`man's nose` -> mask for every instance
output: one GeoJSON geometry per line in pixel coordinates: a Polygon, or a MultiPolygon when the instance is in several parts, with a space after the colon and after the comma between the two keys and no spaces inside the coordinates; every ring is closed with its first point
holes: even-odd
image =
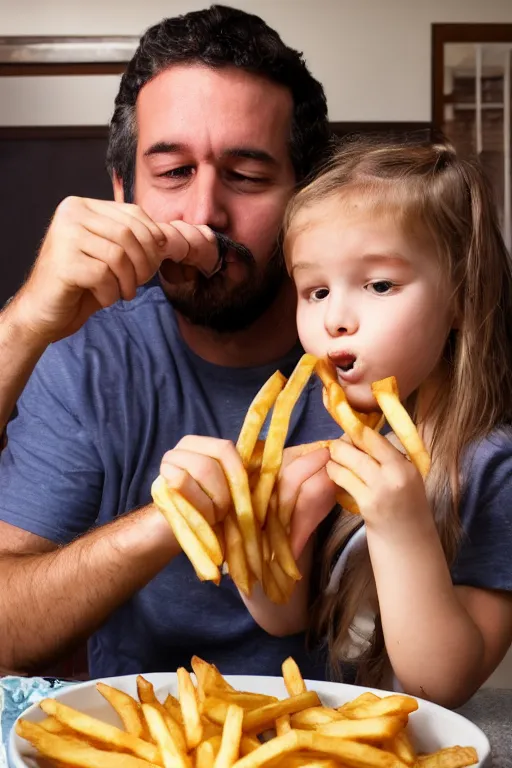
{"type": "Polygon", "coordinates": [[[186,193],[186,201],[183,213],[183,220],[190,224],[205,224],[218,231],[223,231],[228,228],[229,222],[227,207],[223,198],[223,190],[214,168],[198,168],[186,193]]]}

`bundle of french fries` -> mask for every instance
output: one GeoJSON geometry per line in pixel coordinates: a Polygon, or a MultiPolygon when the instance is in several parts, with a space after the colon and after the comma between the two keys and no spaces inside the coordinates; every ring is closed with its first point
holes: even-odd
{"type": "Polygon", "coordinates": [[[138,701],[125,692],[100,682],[95,686],[118,714],[122,728],[108,724],[52,699],[44,699],[39,704],[47,718],[37,723],[23,719],[17,721],[16,732],[60,768],[71,766],[78,768],[259,768],[263,766],[305,768],[463,768],[479,762],[475,748],[453,746],[429,755],[417,755],[408,733],[408,718],[419,706],[414,698],[401,695],[377,696],[370,691],[337,708],[323,706],[317,693],[309,691],[293,658],[287,658],[282,667],[284,681],[289,697],[281,700],[269,695],[236,691],[211,664],[195,657],[191,660],[197,685],[186,669],[180,668],[177,673],[179,699],[169,694],[162,703],[157,697],[152,684],[141,676],[137,677],[138,701]]]}
{"type": "MultiPolygon", "coordinates": [[[[241,461],[223,467],[232,497],[232,508],[223,522],[212,528],[200,513],[176,490],[170,488],[161,475],[154,481],[151,491],[154,502],[167,519],[180,546],[191,562],[199,578],[220,584],[221,568],[226,569],[241,592],[249,597],[255,581],[261,583],[268,598],[278,604],[286,603],[301,575],[294,558],[290,544],[290,526],[294,505],[294,499],[282,500],[277,495],[277,480],[282,465],[284,448],[293,409],[312,374],[316,371],[323,384],[324,405],[348,438],[365,450],[365,428],[380,429],[386,419],[419,471],[426,477],[430,465],[429,456],[413,423],[400,401],[395,379],[391,377],[375,383],[372,388],[381,412],[368,414],[356,413],[349,404],[333,370],[327,362],[307,354],[302,357],[288,380],[278,371],[269,378],[251,404],[243,424],[236,447],[241,461]],[[266,440],[257,439],[271,409],[272,413],[266,440]]],[[[347,492],[340,488],[338,502],[347,512],[358,513],[357,505],[347,492]]],[[[301,452],[306,453],[321,446],[329,446],[330,440],[301,446],[301,452]]]]}

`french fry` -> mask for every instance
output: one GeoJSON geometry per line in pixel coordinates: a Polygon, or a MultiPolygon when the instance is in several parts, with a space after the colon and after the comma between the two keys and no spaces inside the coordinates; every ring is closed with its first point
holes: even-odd
{"type": "Polygon", "coordinates": [[[275,557],[285,574],[286,574],[295,581],[299,581],[302,577],[294,558],[286,531],[280,522],[277,513],[275,496],[269,506],[267,518],[267,527],[271,552],[272,556],[275,557]]]}
{"type": "Polygon", "coordinates": [[[77,711],[72,708],[53,699],[43,699],[39,704],[40,708],[48,715],[54,716],[61,722],[84,736],[91,738],[96,742],[101,742],[120,751],[127,752],[143,760],[156,764],[160,764],[160,756],[158,748],[153,744],[136,737],[114,726],[110,725],[90,716],[77,711]]]}
{"type": "Polygon", "coordinates": [[[275,723],[276,731],[276,735],[281,736],[290,731],[291,729],[290,715],[282,715],[276,719],[276,725],[275,723]]]}
{"type": "Polygon", "coordinates": [[[126,731],[141,739],[147,739],[147,731],[143,715],[140,704],[128,694],[101,682],[97,682],[96,687],[99,692],[110,704],[119,716],[126,731]]]}
{"type": "Polygon", "coordinates": [[[204,741],[199,744],[196,750],[196,760],[195,764],[196,768],[214,768],[215,758],[215,752],[213,744],[209,741],[204,741]]]}
{"type": "Polygon", "coordinates": [[[41,728],[44,728],[47,732],[56,734],[69,733],[73,734],[73,731],[68,728],[53,716],[49,716],[40,721],[38,724],[41,728]]]}
{"type": "Polygon", "coordinates": [[[298,737],[298,746],[303,749],[310,750],[328,757],[332,757],[346,764],[360,768],[405,768],[405,764],[401,763],[396,756],[392,754],[373,746],[322,734],[312,731],[297,731],[298,737]]]}
{"type": "Polygon", "coordinates": [[[276,697],[264,694],[229,690],[219,687],[212,687],[209,691],[210,696],[219,698],[225,701],[229,704],[235,704],[244,709],[249,710],[256,709],[267,704],[274,703],[278,700],[276,697]]]}
{"type": "Polygon", "coordinates": [[[181,724],[182,722],[182,717],[181,708],[179,702],[175,697],[168,693],[163,705],[171,716],[177,722],[181,724]]]}
{"type": "Polygon", "coordinates": [[[151,493],[155,504],[165,517],[182,549],[191,562],[198,577],[202,581],[213,581],[217,586],[220,582],[220,572],[208,553],[188,524],[177,509],[168,492],[168,488],[164,478],[160,475],[152,484],[151,493]]]}
{"type": "Polygon", "coordinates": [[[403,762],[410,766],[414,765],[416,761],[416,752],[405,729],[402,729],[398,734],[387,742],[383,742],[383,748],[388,751],[393,753],[403,762]]]}
{"type": "Polygon", "coordinates": [[[189,673],[185,668],[178,668],[177,673],[179,696],[184,726],[187,745],[190,750],[194,748],[201,742],[203,729],[198,706],[197,694],[189,673]]]}
{"type": "Polygon", "coordinates": [[[266,382],[257,394],[250,405],[243,424],[236,446],[238,452],[246,469],[249,470],[251,459],[261,430],[268,414],[286,382],[286,378],[277,370],[266,382]]]}
{"type": "Polygon", "coordinates": [[[254,514],[248,476],[242,462],[237,454],[229,454],[227,459],[221,449],[213,447],[211,457],[219,461],[224,472],[229,487],[238,524],[243,538],[248,564],[253,574],[261,581],[262,573],[261,555],[258,536],[258,530],[254,514]]]}
{"type": "Polygon", "coordinates": [[[346,511],[350,514],[359,515],[360,511],[358,506],[354,499],[348,492],[341,488],[336,495],[336,502],[346,511]]]}
{"type": "Polygon", "coordinates": [[[240,746],[242,734],[242,723],[244,714],[244,710],[235,704],[230,704],[227,713],[223,728],[221,745],[214,764],[214,768],[232,768],[239,755],[240,746]]]}
{"type": "Polygon", "coordinates": [[[285,686],[289,696],[296,696],[306,692],[307,688],[298,666],[292,657],[288,657],[282,664],[282,672],[285,686]]]}
{"type": "MultiPolygon", "coordinates": [[[[160,762],[152,763],[129,754],[102,750],[92,746],[85,741],[69,736],[63,737],[58,734],[48,732],[38,724],[22,719],[16,722],[16,733],[31,743],[43,756],[61,764],[76,766],[78,768],[160,768],[160,762]]],[[[157,754],[159,749],[151,744],[157,754]]]]}
{"type": "Polygon", "coordinates": [[[271,494],[281,465],[284,446],[286,440],[291,414],[294,406],[307,383],[312,373],[317,360],[311,355],[303,355],[285,386],[278,396],[274,408],[265,444],[259,479],[253,495],[254,512],[260,524],[264,524],[271,494]]]}
{"type": "Polygon", "coordinates": [[[198,686],[198,691],[202,689],[205,694],[214,689],[221,689],[229,691],[236,691],[224,678],[215,665],[209,663],[197,656],[193,656],[191,660],[191,665],[197,680],[198,686]]]}
{"type": "Polygon", "coordinates": [[[136,679],[137,689],[139,697],[141,703],[145,703],[151,705],[160,712],[165,722],[166,726],[178,748],[184,753],[186,750],[186,743],[185,736],[180,723],[181,717],[181,709],[178,718],[173,715],[168,708],[160,703],[155,694],[153,685],[142,676],[138,675],[136,679]]]}
{"type": "MultiPolygon", "coordinates": [[[[322,360],[318,362],[316,372],[324,385],[323,394],[322,393],[324,406],[334,420],[344,429],[342,424],[339,419],[339,415],[338,408],[346,398],[343,389],[339,383],[333,367],[327,360],[322,360]]],[[[380,431],[385,422],[382,414],[378,412],[364,413],[351,409],[353,413],[362,424],[373,430],[380,431]]],[[[342,413],[350,417],[349,412],[345,410],[345,406],[342,406],[342,413]]]]}
{"type": "Polygon", "coordinates": [[[284,603],[288,603],[296,584],[295,580],[285,573],[284,572],[281,566],[276,559],[272,559],[267,563],[272,574],[281,594],[283,595],[284,603]]]}
{"type": "Polygon", "coordinates": [[[338,381],[332,368],[325,360],[318,360],[316,367],[316,372],[322,381],[327,392],[327,396],[329,404],[329,411],[334,417],[336,421],[351,440],[357,445],[361,445],[363,439],[364,425],[359,417],[349,404],[344,392],[338,381]]]}
{"type": "Polygon", "coordinates": [[[298,737],[299,731],[292,730],[282,736],[270,740],[263,744],[257,749],[246,755],[235,763],[236,768],[259,768],[277,759],[285,756],[297,750],[299,744],[298,737]]]}
{"type": "Polygon", "coordinates": [[[168,492],[177,509],[201,543],[211,559],[218,566],[222,565],[223,559],[223,553],[215,532],[203,516],[195,509],[193,505],[176,491],[169,488],[168,492]]]}
{"type": "Polygon", "coordinates": [[[443,749],[431,755],[421,755],[417,757],[415,765],[419,768],[465,768],[478,762],[478,756],[476,750],[472,747],[461,747],[457,746],[443,749]]]}
{"type": "Polygon", "coordinates": [[[185,751],[181,750],[166,727],[166,723],[162,714],[159,709],[150,704],[142,704],[142,709],[151,735],[159,749],[164,768],[191,768],[191,763],[185,751]]]}
{"type": "Polygon", "coordinates": [[[341,713],[334,709],[322,706],[320,707],[314,707],[298,712],[291,716],[291,723],[293,728],[308,730],[315,730],[321,726],[329,724],[333,722],[347,720],[341,713]]]}
{"type": "Polygon", "coordinates": [[[418,709],[418,703],[415,698],[399,694],[393,694],[374,701],[367,701],[342,711],[349,719],[357,719],[381,717],[388,715],[401,715],[406,718],[411,713],[418,709]]]}
{"type": "Polygon", "coordinates": [[[279,605],[287,603],[287,597],[281,591],[270,566],[270,563],[264,560],[263,567],[263,577],[262,586],[265,594],[272,603],[279,605]]]}
{"type": "Polygon", "coordinates": [[[404,407],[400,402],[398,389],[395,377],[389,377],[372,384],[372,392],[387,420],[396,435],[404,447],[411,461],[425,479],[430,469],[430,457],[422,440],[412,420],[404,407]]]}
{"type": "Polygon", "coordinates": [[[404,723],[402,718],[395,716],[382,716],[357,720],[353,719],[345,719],[319,726],[317,729],[319,733],[327,735],[336,736],[346,739],[374,743],[379,743],[385,740],[394,738],[403,728],[404,723]]]}
{"type": "Polygon", "coordinates": [[[261,746],[261,742],[255,737],[246,734],[242,734],[240,746],[240,755],[243,756],[250,753],[261,746]]]}
{"type": "Polygon", "coordinates": [[[224,520],[225,544],[226,560],[228,567],[230,577],[241,592],[248,597],[251,593],[251,588],[250,575],[244,547],[243,539],[235,519],[229,513],[224,520]]]}
{"type": "Polygon", "coordinates": [[[347,717],[350,710],[358,708],[359,706],[368,702],[373,702],[380,701],[382,698],[371,692],[365,692],[359,696],[355,699],[346,703],[342,705],[337,708],[339,712],[343,714],[347,717]]]}
{"type": "Polygon", "coordinates": [[[247,472],[250,477],[254,475],[259,475],[262,460],[265,441],[258,439],[254,447],[249,463],[247,467],[247,472]]]}
{"type": "Polygon", "coordinates": [[[266,705],[258,709],[245,713],[243,720],[243,731],[246,733],[261,732],[273,723],[277,718],[287,714],[290,715],[309,707],[320,705],[319,695],[311,691],[305,692],[271,704],[266,705]]]}

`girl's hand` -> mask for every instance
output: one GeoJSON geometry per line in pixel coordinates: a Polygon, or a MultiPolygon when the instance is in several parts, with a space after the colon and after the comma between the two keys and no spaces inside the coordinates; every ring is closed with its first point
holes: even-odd
{"type": "Polygon", "coordinates": [[[342,440],[333,441],[330,448],[331,458],[326,469],[329,476],[339,487],[344,489],[353,496],[369,529],[396,536],[401,531],[406,532],[412,523],[416,528],[419,520],[427,521],[431,526],[432,516],[427,500],[423,479],[412,463],[384,437],[368,428],[364,428],[364,438],[365,452],[354,445],[342,440]]]}
{"type": "Polygon", "coordinates": [[[292,551],[295,558],[299,558],[312,534],[337,503],[335,499],[337,487],[328,475],[326,467],[330,459],[329,450],[324,447],[301,456],[302,445],[284,450],[283,462],[278,484],[278,494],[280,510],[285,507],[290,510],[291,518],[290,534],[292,551]]]}

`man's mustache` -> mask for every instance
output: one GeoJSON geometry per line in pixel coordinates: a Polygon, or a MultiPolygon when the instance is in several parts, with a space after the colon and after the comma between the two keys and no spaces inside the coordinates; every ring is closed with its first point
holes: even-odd
{"type": "Polygon", "coordinates": [[[233,240],[226,235],[215,230],[214,233],[216,239],[220,262],[220,271],[226,268],[226,259],[227,253],[231,250],[235,253],[244,264],[252,265],[256,263],[255,257],[249,249],[244,245],[233,240]]]}

